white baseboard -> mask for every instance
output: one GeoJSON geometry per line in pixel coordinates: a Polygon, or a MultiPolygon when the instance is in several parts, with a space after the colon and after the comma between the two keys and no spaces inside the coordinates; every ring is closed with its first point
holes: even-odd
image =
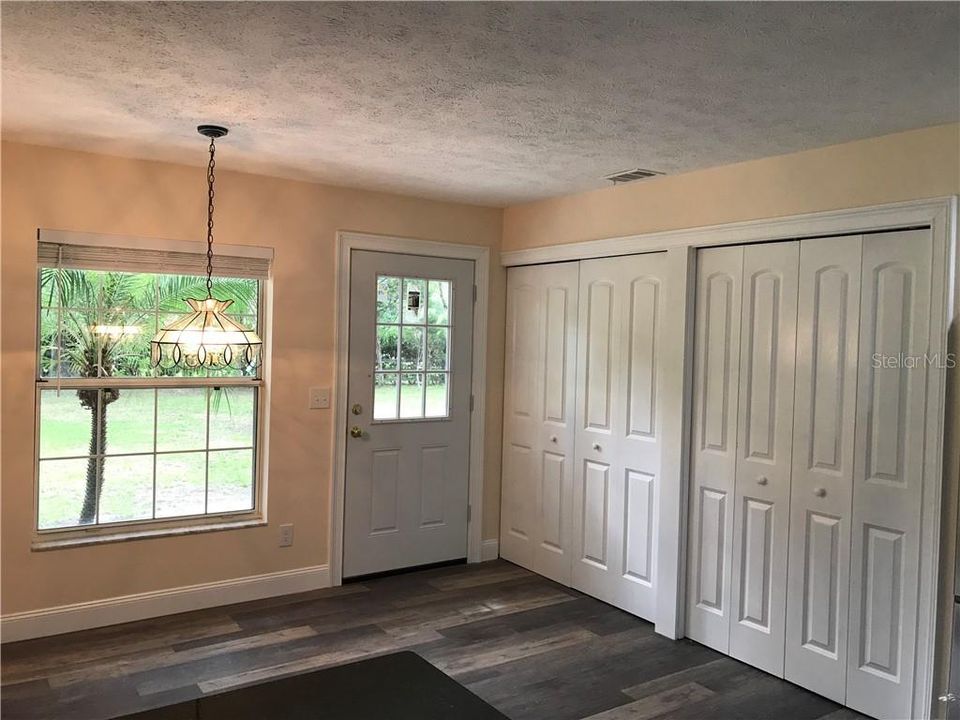
{"type": "Polygon", "coordinates": [[[489,539],[487,540],[483,540],[481,544],[481,561],[487,561],[497,559],[499,556],[499,541],[496,539],[489,539]]]}
{"type": "Polygon", "coordinates": [[[0,617],[0,642],[10,642],[53,635],[156,617],[172,614],[330,587],[329,566],[322,565],[278,572],[123,596],[94,601],[10,614],[0,617]]]}

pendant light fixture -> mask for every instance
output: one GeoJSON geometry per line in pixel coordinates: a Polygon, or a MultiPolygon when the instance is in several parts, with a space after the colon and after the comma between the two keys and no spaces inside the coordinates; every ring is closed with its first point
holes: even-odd
{"type": "Polygon", "coordinates": [[[151,358],[154,366],[220,369],[233,366],[243,369],[253,366],[258,362],[263,341],[254,330],[245,328],[224,313],[233,303],[233,299],[219,300],[212,296],[215,162],[215,140],[228,134],[227,128],[213,125],[200,125],[197,129],[200,134],[210,139],[207,178],[208,193],[207,230],[206,299],[185,299],[191,310],[157,332],[151,343],[151,358]]]}

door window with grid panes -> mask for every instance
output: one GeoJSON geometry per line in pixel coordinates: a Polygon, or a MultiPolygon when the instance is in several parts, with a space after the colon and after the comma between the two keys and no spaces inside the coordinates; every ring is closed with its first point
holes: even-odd
{"type": "Polygon", "coordinates": [[[447,418],[449,414],[450,380],[449,348],[453,330],[451,307],[453,288],[450,280],[377,275],[377,282],[374,402],[373,421],[392,421],[447,418]]]}

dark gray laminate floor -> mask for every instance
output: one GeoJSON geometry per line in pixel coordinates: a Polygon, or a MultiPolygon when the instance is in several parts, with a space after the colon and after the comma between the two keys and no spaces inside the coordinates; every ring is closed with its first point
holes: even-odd
{"type": "Polygon", "coordinates": [[[413,650],[515,720],[635,720],[679,718],[808,720],[852,720],[860,716],[823,698],[689,641],[674,642],[654,634],[652,625],[503,561],[404,574],[332,589],[241,604],[3,646],[0,713],[4,719],[106,718],[401,649],[413,650]]]}

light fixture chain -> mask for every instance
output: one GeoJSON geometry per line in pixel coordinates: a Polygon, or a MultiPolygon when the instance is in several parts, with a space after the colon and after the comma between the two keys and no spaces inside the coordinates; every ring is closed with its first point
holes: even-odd
{"type": "Polygon", "coordinates": [[[214,211],[215,205],[215,139],[227,136],[227,128],[215,125],[199,125],[197,131],[209,140],[209,161],[207,171],[208,196],[206,281],[207,297],[205,301],[192,298],[185,300],[190,308],[189,312],[160,328],[150,343],[152,365],[165,371],[173,368],[182,367],[192,370],[234,367],[241,370],[244,375],[250,374],[261,358],[262,341],[255,330],[246,327],[224,312],[233,303],[233,299],[216,300],[212,295],[214,211]]]}
{"type": "Polygon", "coordinates": [[[207,277],[206,282],[208,298],[212,298],[212,274],[213,268],[212,264],[213,252],[213,232],[214,220],[213,222],[215,190],[214,192],[215,174],[215,140],[211,137],[209,149],[210,157],[207,176],[208,186],[208,194],[207,247],[207,264],[206,271],[207,277]]]}

